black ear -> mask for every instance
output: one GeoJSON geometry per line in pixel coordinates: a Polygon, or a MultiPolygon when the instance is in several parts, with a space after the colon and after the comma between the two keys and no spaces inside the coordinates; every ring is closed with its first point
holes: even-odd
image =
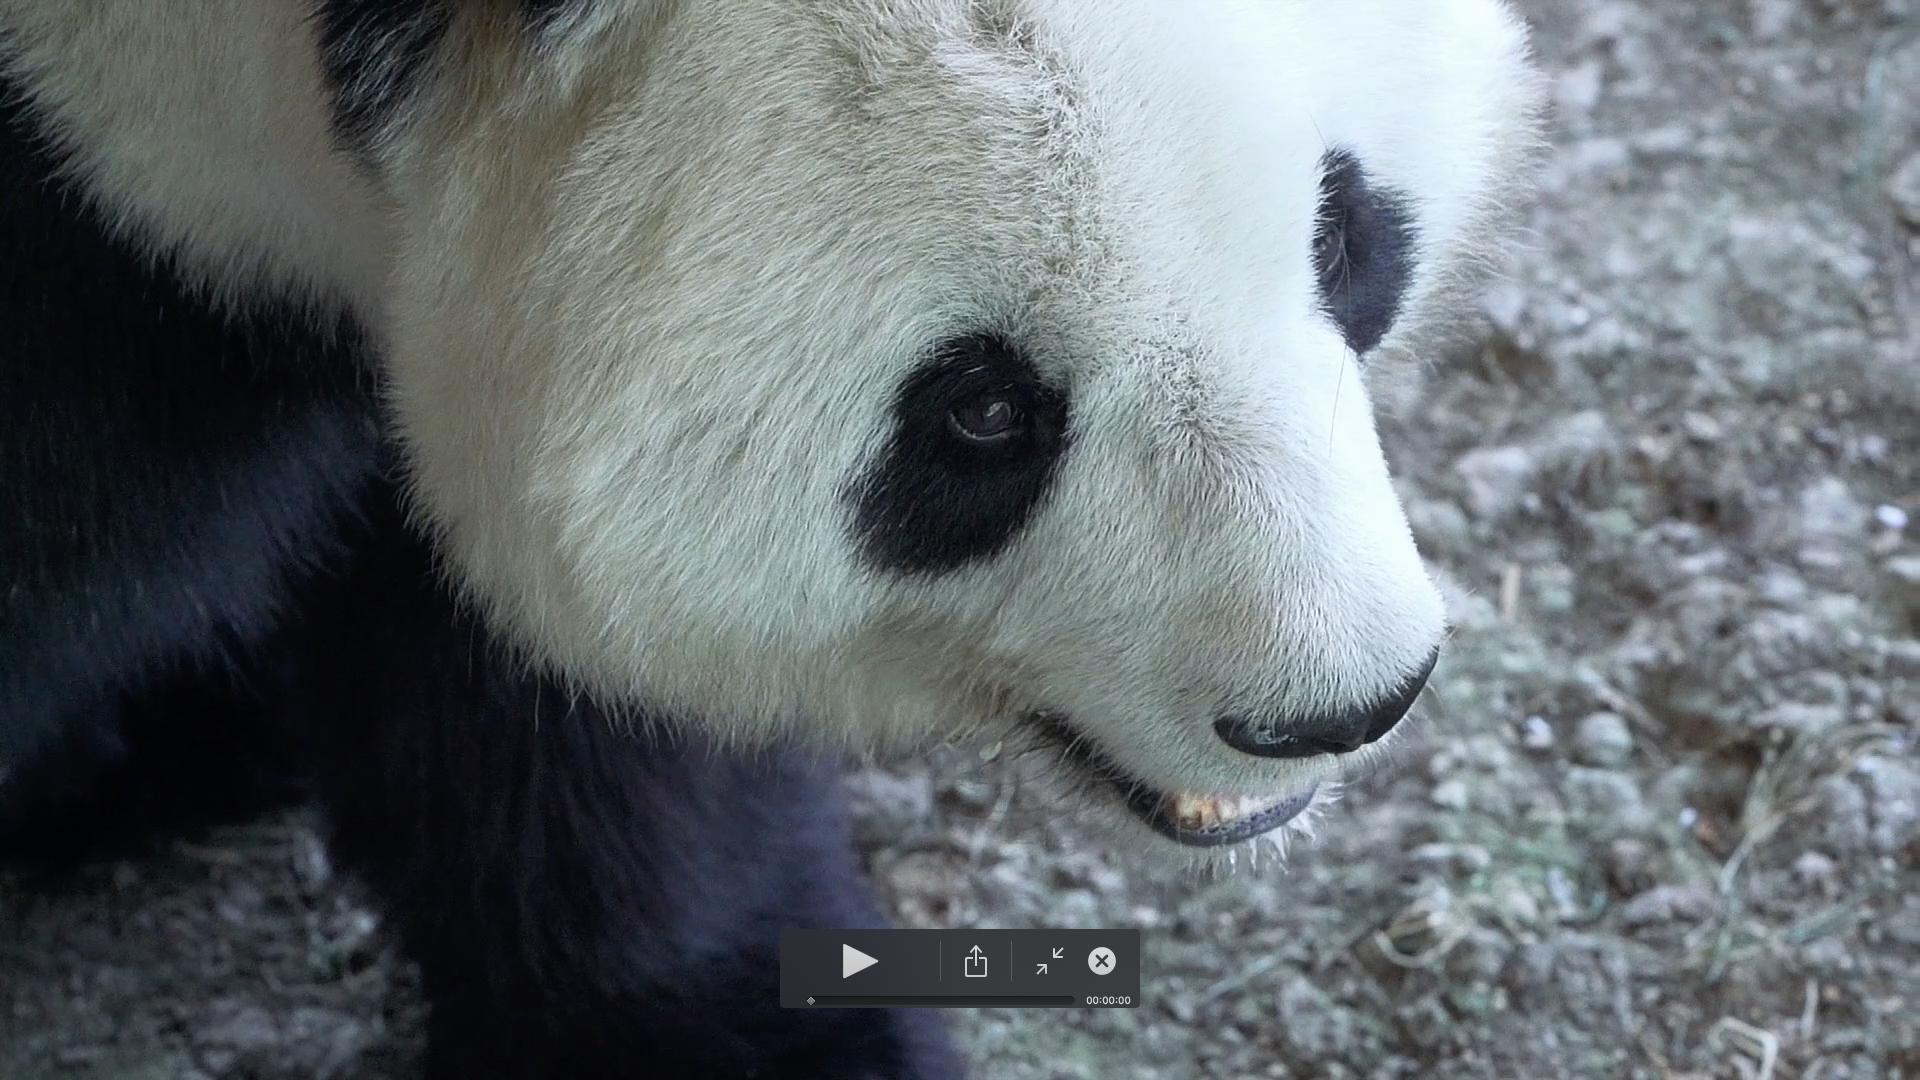
{"type": "MultiPolygon", "coordinates": [[[[396,114],[428,75],[434,56],[464,0],[320,0],[317,10],[323,68],[334,105],[334,130],[344,145],[363,155],[388,119],[396,114]]],[[[517,0],[516,12],[529,31],[539,33],[588,7],[597,0],[517,0]]]]}
{"type": "Polygon", "coordinates": [[[1392,327],[1412,275],[1417,237],[1408,200],[1398,191],[1371,181],[1358,158],[1348,150],[1334,149],[1322,156],[1321,203],[1312,252],[1321,303],[1355,353],[1364,353],[1375,347],[1392,327]]]}
{"type": "Polygon", "coordinates": [[[589,7],[595,0],[518,0],[518,9],[521,17],[528,27],[536,32],[543,31],[557,22],[589,7]]]}
{"type": "Polygon", "coordinates": [[[416,89],[452,20],[454,0],[322,0],[317,9],[323,68],[334,102],[334,127],[343,144],[364,154],[375,135],[416,89]]]}

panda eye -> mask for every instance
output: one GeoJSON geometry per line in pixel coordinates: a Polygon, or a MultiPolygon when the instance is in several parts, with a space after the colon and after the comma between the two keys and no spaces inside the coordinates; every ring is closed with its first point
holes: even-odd
{"type": "Polygon", "coordinates": [[[1025,414],[1004,392],[980,396],[948,411],[947,419],[950,430],[962,439],[973,443],[994,444],[1009,441],[1025,427],[1025,414]]]}
{"type": "Polygon", "coordinates": [[[1346,228],[1344,218],[1330,214],[1323,218],[1316,230],[1313,255],[1316,272],[1323,294],[1330,295],[1338,290],[1340,281],[1348,272],[1346,249],[1346,228]]]}

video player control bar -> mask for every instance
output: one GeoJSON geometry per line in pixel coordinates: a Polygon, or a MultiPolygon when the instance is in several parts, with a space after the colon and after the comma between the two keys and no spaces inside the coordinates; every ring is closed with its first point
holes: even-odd
{"type": "Polygon", "coordinates": [[[781,931],[781,1005],[790,1008],[912,1007],[1138,1007],[1140,981],[1140,932],[1136,930],[788,930],[781,931]]]}

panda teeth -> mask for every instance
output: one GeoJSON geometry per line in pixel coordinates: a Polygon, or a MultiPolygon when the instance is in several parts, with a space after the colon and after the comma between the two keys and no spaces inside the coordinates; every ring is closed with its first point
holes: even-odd
{"type": "Polygon", "coordinates": [[[1319,789],[1318,785],[1286,796],[1255,796],[1164,791],[1128,774],[1079,733],[1059,714],[1036,712],[1027,715],[1035,730],[1058,747],[1065,762],[1076,766],[1087,775],[1102,778],[1121,795],[1128,810],[1156,832],[1180,845],[1202,848],[1232,845],[1272,831],[1297,817],[1311,805],[1319,789]]]}
{"type": "Polygon", "coordinates": [[[1235,824],[1271,808],[1281,800],[1276,798],[1227,795],[1204,796],[1185,793],[1165,795],[1162,809],[1166,817],[1180,829],[1190,831],[1217,829],[1235,824]]]}

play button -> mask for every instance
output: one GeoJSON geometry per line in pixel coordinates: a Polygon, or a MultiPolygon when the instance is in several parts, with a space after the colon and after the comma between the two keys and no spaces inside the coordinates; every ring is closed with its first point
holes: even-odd
{"type": "Polygon", "coordinates": [[[877,959],[858,950],[851,946],[843,944],[842,953],[842,977],[845,978],[870,967],[877,963],[877,959]]]}

